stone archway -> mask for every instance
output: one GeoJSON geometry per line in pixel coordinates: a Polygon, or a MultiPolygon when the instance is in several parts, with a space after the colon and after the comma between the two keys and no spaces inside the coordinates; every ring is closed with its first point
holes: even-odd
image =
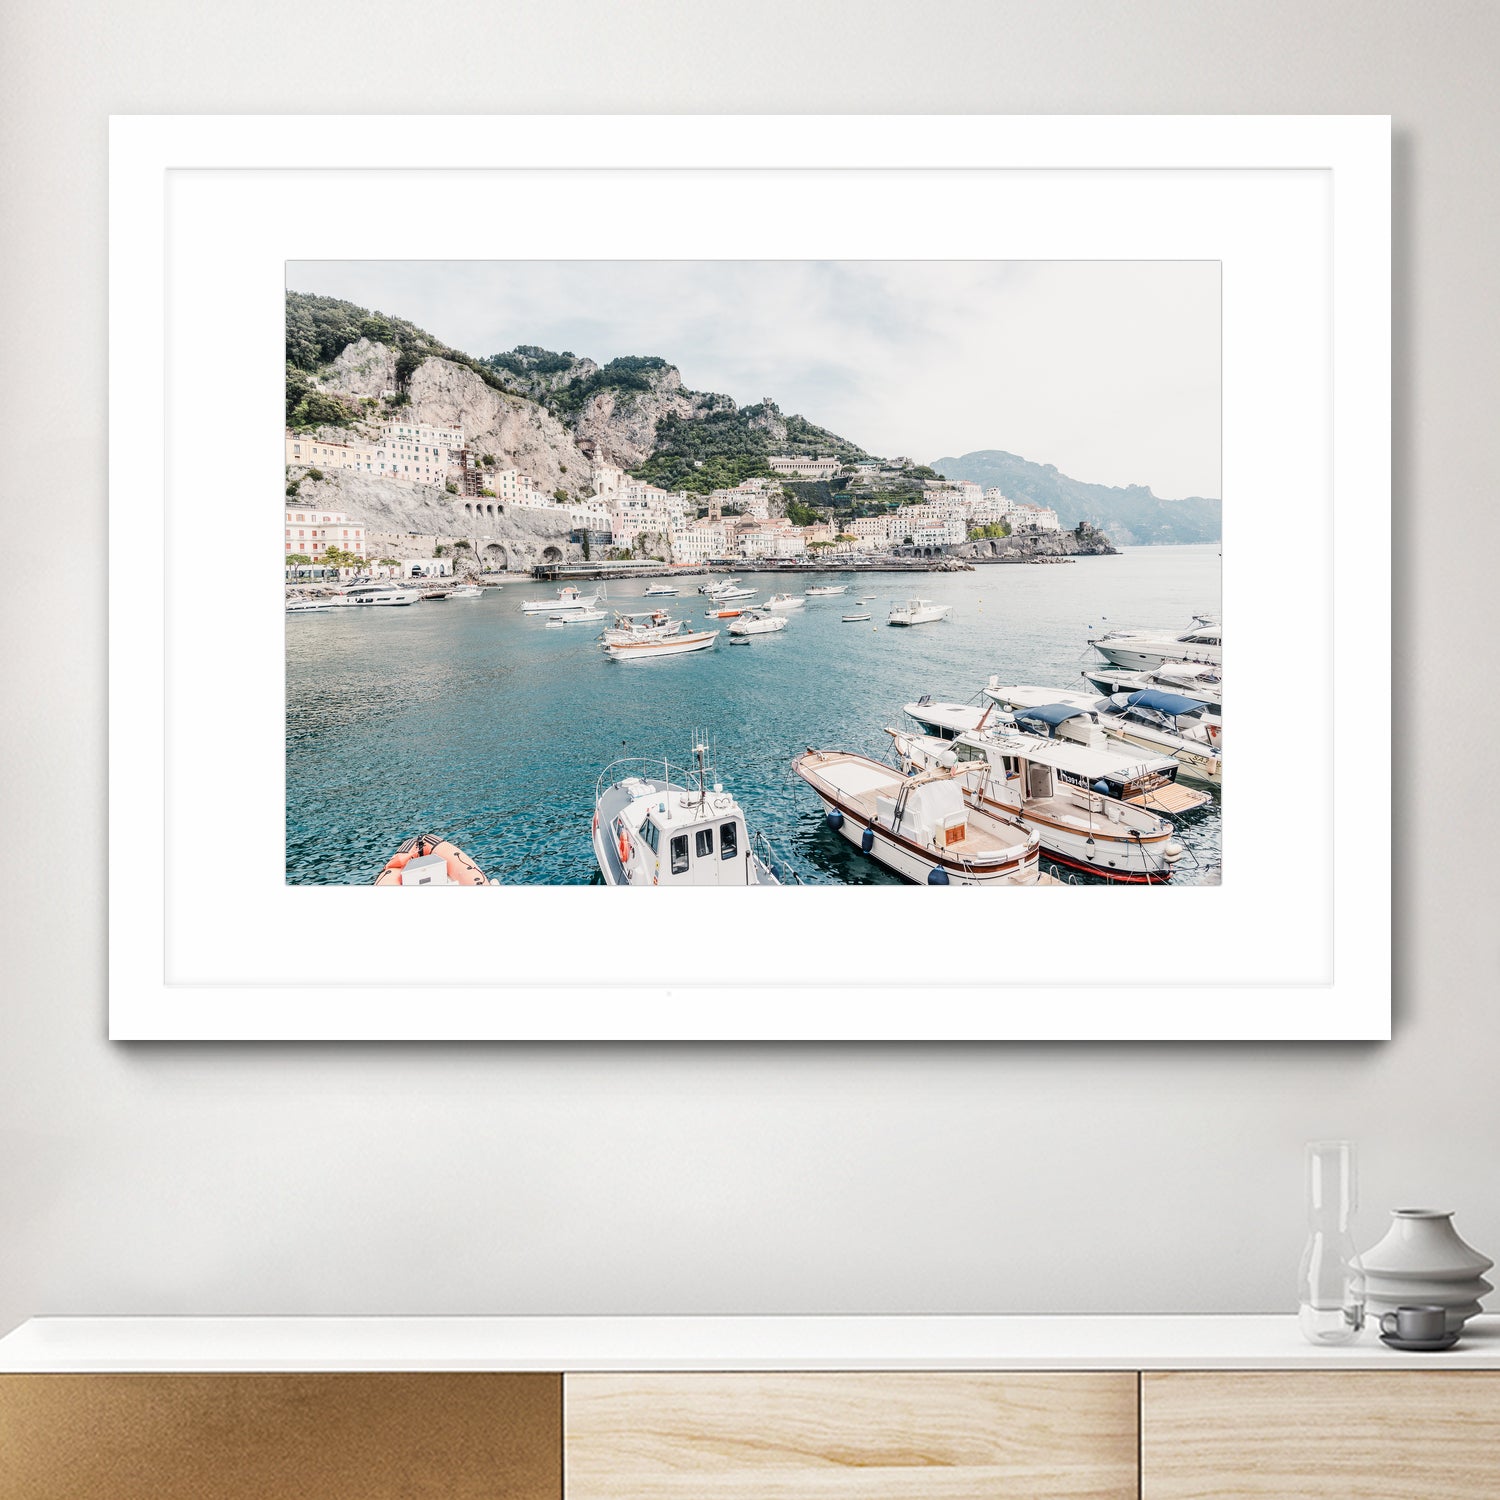
{"type": "Polygon", "coordinates": [[[549,545],[542,550],[541,561],[545,563],[555,563],[563,560],[563,553],[559,548],[553,545],[549,545]]]}
{"type": "Polygon", "coordinates": [[[485,566],[505,571],[507,567],[506,551],[504,547],[497,543],[490,543],[483,548],[483,559],[485,566]]]}

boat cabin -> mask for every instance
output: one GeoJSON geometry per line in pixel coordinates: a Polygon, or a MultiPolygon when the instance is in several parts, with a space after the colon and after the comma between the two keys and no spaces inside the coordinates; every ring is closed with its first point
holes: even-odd
{"type": "Polygon", "coordinates": [[[615,820],[614,839],[629,884],[659,886],[740,886],[757,883],[752,874],[749,842],[743,814],[734,798],[717,787],[704,791],[642,781],[633,786],[623,782],[623,789],[632,796],[615,820]]]}

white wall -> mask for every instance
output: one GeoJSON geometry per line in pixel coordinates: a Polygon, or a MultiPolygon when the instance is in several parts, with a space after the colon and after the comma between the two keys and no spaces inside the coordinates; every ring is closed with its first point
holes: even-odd
{"type": "MultiPolygon", "coordinates": [[[[4,891],[0,1013],[0,1328],[36,1312],[1274,1309],[1288,1305],[1300,1239],[1299,1150],[1306,1137],[1347,1133],[1363,1143],[1367,1241],[1383,1206],[1414,1201],[1457,1206],[1470,1239],[1500,1256],[1500,1008],[1496,994],[1495,850],[1500,844],[1488,734],[1497,450],[1497,117],[1492,78],[1500,12],[1485,4],[1291,0],[917,4],[480,3],[445,6],[439,33],[462,46],[390,47],[410,8],[380,0],[222,7],[81,0],[68,11],[10,6],[0,20],[0,395],[13,432],[65,420],[76,450],[65,469],[18,443],[0,471],[9,527],[45,498],[67,543],[66,576],[4,580],[5,827],[12,850],[45,849],[50,886],[4,891]],[[636,110],[1393,111],[1396,121],[1397,688],[1400,708],[1464,699],[1467,762],[1454,797],[1432,720],[1420,756],[1397,755],[1397,1040],[1390,1045],[1269,1047],[638,1048],[111,1046],[104,1041],[105,116],[107,111],[636,110]],[[317,36],[339,38],[338,64],[319,64],[317,36]]],[[[1357,753],[1359,682],[1350,682],[1342,753],[1357,753]]],[[[1385,942],[1387,913],[1369,912],[1370,941],[1385,942]]]]}

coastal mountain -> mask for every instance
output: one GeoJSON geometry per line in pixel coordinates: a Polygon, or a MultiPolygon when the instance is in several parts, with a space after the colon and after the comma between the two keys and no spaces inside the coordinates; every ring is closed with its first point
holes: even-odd
{"type": "Polygon", "coordinates": [[[1148,486],[1113,487],[1075,480],[1061,473],[1054,465],[1035,463],[1003,450],[980,450],[960,456],[935,459],[930,466],[949,479],[967,480],[1000,488],[1008,497],[1054,508],[1063,527],[1071,529],[1083,520],[1104,532],[1115,542],[1127,545],[1178,544],[1215,542],[1222,539],[1222,500],[1200,497],[1171,500],[1156,497],[1148,486]]]}
{"type": "Polygon", "coordinates": [[[491,466],[520,468],[544,489],[577,498],[589,494],[591,461],[607,461],[653,483],[702,492],[758,474],[768,474],[771,454],[792,453],[866,457],[857,446],[797,415],[784,415],[771,398],[741,408],[729,395],[689,390],[677,368],[659,356],[625,356],[601,365],[591,359],[528,345],[480,359],[446,345],[415,325],[341,300],[288,291],[286,316],[287,424],[301,430],[349,428],[368,430],[400,410],[416,422],[462,426],[470,449],[491,466]]]}

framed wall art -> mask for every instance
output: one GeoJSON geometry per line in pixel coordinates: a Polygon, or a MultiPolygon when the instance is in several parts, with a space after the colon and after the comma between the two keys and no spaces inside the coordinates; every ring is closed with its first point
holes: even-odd
{"type": "Polygon", "coordinates": [[[1390,122],[1382,118],[663,117],[117,117],[111,135],[111,1036],[123,1039],[1309,1039],[1389,1036],[1390,122]]]}

